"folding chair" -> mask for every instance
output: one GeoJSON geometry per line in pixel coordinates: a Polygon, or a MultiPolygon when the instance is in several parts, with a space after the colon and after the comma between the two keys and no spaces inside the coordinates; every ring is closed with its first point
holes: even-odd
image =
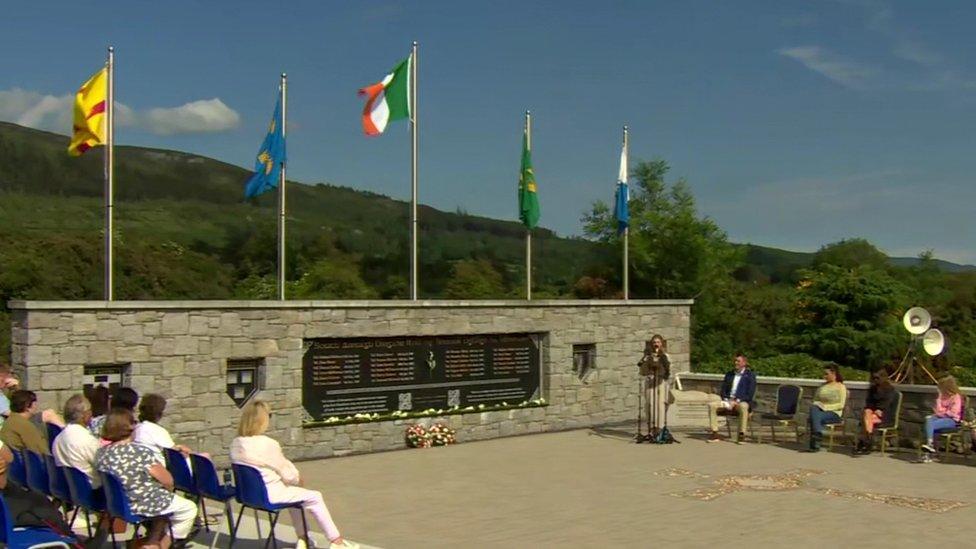
{"type": "Polygon", "coordinates": [[[760,413],[760,427],[757,442],[762,443],[762,425],[769,424],[771,429],[772,441],[776,442],[775,428],[777,424],[784,428],[793,425],[797,443],[800,438],[798,422],[796,416],[803,393],[803,388],[797,385],[787,384],[778,385],[775,412],[760,413]]]}
{"type": "MultiPolygon", "coordinates": [[[[237,500],[244,507],[267,512],[270,520],[270,532],[265,544],[265,549],[270,542],[277,549],[277,541],[275,537],[275,527],[281,511],[290,508],[302,508],[301,502],[275,504],[270,502],[266,486],[259,470],[251,466],[240,464],[232,464],[237,500]]],[[[305,536],[306,546],[310,545],[306,518],[304,512],[301,512],[305,536]]],[[[244,514],[243,509],[238,515],[235,527],[232,532],[232,539],[236,539],[236,534],[239,528],[240,521],[244,514]]],[[[260,523],[255,515],[256,523],[260,523]]]]}
{"type": "Polygon", "coordinates": [[[36,549],[52,547],[59,547],[70,549],[77,540],[72,536],[63,536],[47,527],[14,527],[13,518],[4,498],[0,494],[0,523],[0,544],[10,549],[36,549]]]}

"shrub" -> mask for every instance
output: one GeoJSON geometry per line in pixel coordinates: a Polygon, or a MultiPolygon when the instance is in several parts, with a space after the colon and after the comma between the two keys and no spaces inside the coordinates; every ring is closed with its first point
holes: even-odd
{"type": "MultiPolygon", "coordinates": [[[[812,379],[820,379],[823,375],[823,366],[825,362],[809,355],[798,353],[750,359],[750,366],[756,374],[761,376],[812,379]]],[[[731,358],[726,360],[703,362],[692,369],[697,373],[725,373],[733,368],[731,358]]],[[[868,377],[868,372],[844,366],[841,366],[840,370],[845,380],[854,381],[866,381],[868,377]]]]}

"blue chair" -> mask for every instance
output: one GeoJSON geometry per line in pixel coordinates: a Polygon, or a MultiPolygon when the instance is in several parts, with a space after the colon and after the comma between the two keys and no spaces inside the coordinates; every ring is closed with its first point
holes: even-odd
{"type": "Polygon", "coordinates": [[[57,425],[50,423],[46,423],[46,428],[48,440],[49,451],[53,452],[53,446],[55,438],[62,432],[63,428],[57,425]]]}
{"type": "MultiPolygon", "coordinates": [[[[131,510],[130,502],[120,479],[111,473],[101,472],[106,504],[108,513],[111,517],[120,519],[134,526],[133,537],[131,541],[137,538],[140,526],[157,518],[165,518],[170,519],[172,515],[148,516],[136,515],[131,510]]],[[[111,534],[113,548],[118,546],[113,527],[111,534]]],[[[173,540],[172,529],[172,522],[169,520],[170,539],[173,540]]]]}
{"type": "Polygon", "coordinates": [[[72,537],[62,536],[49,528],[35,527],[14,527],[14,522],[4,498],[0,494],[0,523],[0,544],[10,549],[37,549],[51,547],[59,547],[70,549],[77,540],[72,537]]]}
{"type": "Polygon", "coordinates": [[[27,487],[32,490],[47,496],[51,496],[47,468],[44,460],[44,456],[35,452],[28,450],[24,451],[27,474],[27,487]]]}
{"type": "Polygon", "coordinates": [[[73,512],[67,524],[73,526],[80,508],[73,503],[70,492],[67,479],[67,474],[64,467],[58,467],[52,455],[44,455],[48,478],[50,495],[61,503],[65,510],[65,517],[67,513],[73,506],[73,512]]]}
{"type": "Polygon", "coordinates": [[[185,494],[194,500],[198,499],[198,495],[196,486],[193,475],[187,462],[187,458],[179,451],[172,448],[163,448],[165,463],[167,469],[173,477],[175,489],[185,494]]]}
{"type": "Polygon", "coordinates": [[[72,504],[71,497],[64,468],[57,466],[53,456],[45,454],[44,458],[48,480],[49,492],[51,496],[66,504],[72,504]]]}
{"type": "Polygon", "coordinates": [[[63,467],[71,499],[75,506],[85,512],[88,536],[92,538],[91,519],[91,513],[97,514],[107,511],[103,489],[93,489],[89,476],[82,471],[73,467],[63,467]]]}
{"type": "Polygon", "coordinates": [[[15,449],[11,449],[13,460],[8,468],[8,481],[13,483],[23,488],[28,488],[27,479],[27,471],[24,457],[21,451],[15,449]]]}
{"type": "Polygon", "coordinates": [[[221,484],[215,465],[208,457],[198,454],[190,454],[193,471],[193,475],[200,504],[202,508],[205,527],[209,530],[206,520],[207,514],[205,500],[208,499],[224,503],[227,520],[228,528],[232,535],[230,542],[231,547],[235,540],[233,536],[233,514],[231,502],[236,496],[235,486],[228,484],[221,484]]]}
{"type": "MultiPolygon", "coordinates": [[[[270,503],[267,488],[259,470],[251,466],[240,464],[231,464],[234,475],[237,501],[244,507],[267,512],[270,520],[270,532],[265,544],[265,548],[273,542],[275,549],[277,549],[277,542],[274,529],[281,511],[290,508],[302,508],[302,503],[270,503]]],[[[302,519],[305,535],[306,546],[310,546],[306,516],[302,511],[302,519]]],[[[232,539],[236,539],[236,535],[240,521],[244,514],[243,509],[238,515],[235,527],[232,531],[232,539]]]]}

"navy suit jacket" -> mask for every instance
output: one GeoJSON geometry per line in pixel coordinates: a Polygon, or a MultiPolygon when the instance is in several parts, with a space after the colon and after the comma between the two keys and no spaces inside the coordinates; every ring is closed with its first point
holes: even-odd
{"type": "Polygon", "coordinates": [[[735,394],[731,394],[735,375],[735,370],[726,373],[722,385],[721,396],[723,400],[735,398],[742,402],[747,402],[752,409],[754,406],[754,401],[756,389],[756,377],[752,370],[747,367],[744,371],[737,387],[735,394]]]}

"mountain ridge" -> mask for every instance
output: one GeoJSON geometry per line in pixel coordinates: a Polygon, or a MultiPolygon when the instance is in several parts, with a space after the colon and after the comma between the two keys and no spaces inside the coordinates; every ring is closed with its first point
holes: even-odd
{"type": "MultiPolygon", "coordinates": [[[[117,144],[116,169],[116,201],[129,203],[156,200],[171,202],[200,202],[237,208],[248,205],[262,209],[272,208],[276,202],[272,192],[247,203],[242,199],[243,185],[250,171],[237,165],[191,152],[117,144]]],[[[66,152],[68,136],[0,121],[0,192],[26,195],[97,198],[102,196],[102,159],[100,154],[89,154],[79,158],[69,157],[66,152]],[[24,165],[34,169],[23,170],[24,165]]],[[[405,216],[408,203],[382,194],[324,182],[310,183],[289,180],[289,202],[294,209],[288,216],[299,216],[301,212],[314,215],[327,213],[330,208],[307,209],[308,201],[326,202],[337,195],[364,208],[366,202],[372,202],[364,215],[388,215],[405,216]]],[[[475,226],[508,239],[520,239],[525,229],[517,222],[458,212],[449,212],[421,204],[420,222],[430,230],[442,224],[450,228],[475,226]]],[[[757,265],[767,275],[789,268],[803,267],[810,263],[815,253],[789,250],[752,243],[735,244],[746,249],[746,263],[757,265]]],[[[548,229],[540,228],[537,232],[542,238],[592,248],[591,241],[575,236],[560,236],[548,229]]],[[[976,266],[935,259],[936,265],[945,272],[976,271],[976,266]]],[[[356,231],[355,223],[349,223],[350,211],[343,211],[323,223],[337,225],[334,229],[346,227],[356,231]]],[[[919,258],[889,256],[889,263],[898,266],[909,266],[919,263],[919,258]]]]}

